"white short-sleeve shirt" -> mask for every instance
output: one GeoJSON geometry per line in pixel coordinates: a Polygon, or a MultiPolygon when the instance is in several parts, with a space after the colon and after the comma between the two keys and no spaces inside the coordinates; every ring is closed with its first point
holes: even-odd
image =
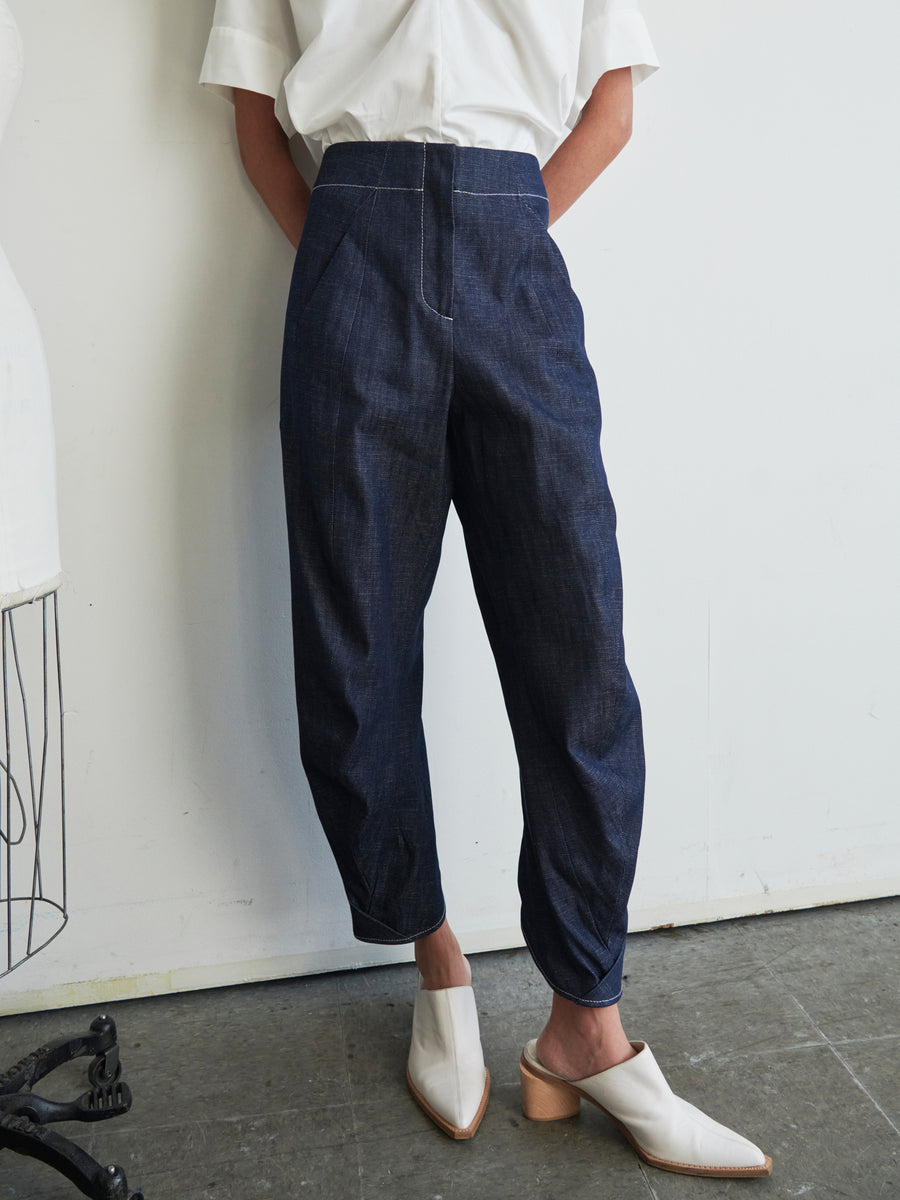
{"type": "Polygon", "coordinates": [[[598,79],[609,69],[631,67],[635,86],[658,68],[658,60],[636,0],[217,0],[213,25],[201,73],[201,83],[231,99],[234,86],[273,96],[280,122],[288,133],[301,132],[317,159],[332,142],[355,140],[397,140],[434,141],[531,152],[542,165],[575,124],[598,79]]]}

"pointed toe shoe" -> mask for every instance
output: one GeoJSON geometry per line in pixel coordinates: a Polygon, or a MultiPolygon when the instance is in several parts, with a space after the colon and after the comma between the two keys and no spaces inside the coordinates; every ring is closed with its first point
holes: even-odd
{"type": "Polygon", "coordinates": [[[407,1068],[407,1080],[413,1096],[428,1116],[449,1136],[458,1140],[471,1138],[480,1124],[488,1101],[490,1078],[484,1064],[474,992],[471,986],[460,986],[437,990],[426,990],[420,986],[415,995],[412,1036],[407,1068]]]}
{"type": "Polygon", "coordinates": [[[527,1043],[520,1061],[523,1112],[529,1120],[549,1121],[576,1115],[584,1098],[600,1108],[623,1132],[641,1159],[651,1165],[677,1173],[717,1177],[753,1177],[770,1175],[773,1161],[749,1140],[717,1122],[672,1092],[646,1042],[631,1042],[637,1053],[633,1058],[587,1078],[569,1081],[542,1067],[536,1055],[536,1040],[527,1043]]]}

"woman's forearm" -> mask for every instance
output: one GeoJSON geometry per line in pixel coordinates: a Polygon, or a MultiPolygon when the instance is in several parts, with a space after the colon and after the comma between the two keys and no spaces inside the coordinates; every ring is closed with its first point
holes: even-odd
{"type": "MultiPolygon", "coordinates": [[[[598,82],[585,105],[578,123],[541,169],[549,200],[549,224],[553,223],[571,206],[619,153],[630,138],[633,100],[633,88],[630,67],[607,71],[598,82]]],[[[273,98],[255,92],[234,88],[235,122],[242,163],[249,179],[294,247],[299,244],[311,191],[293,163],[288,140],[275,115],[273,98]]]]}
{"type": "Polygon", "coordinates": [[[294,247],[299,244],[310,196],[310,189],[293,163],[288,139],[276,117],[272,98],[258,93],[234,88],[236,133],[242,162],[249,179],[294,247]]]}
{"type": "Polygon", "coordinates": [[[633,89],[631,67],[607,71],[599,80],[584,107],[578,123],[541,169],[549,201],[549,220],[551,224],[567,210],[620,152],[631,137],[633,102],[633,89]]]}

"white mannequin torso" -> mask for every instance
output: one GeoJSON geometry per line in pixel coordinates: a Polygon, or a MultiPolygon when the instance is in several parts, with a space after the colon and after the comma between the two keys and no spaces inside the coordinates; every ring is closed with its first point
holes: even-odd
{"type": "MultiPolygon", "coordinates": [[[[0,608],[6,608],[57,586],[60,571],[56,501],[55,454],[48,374],[38,327],[31,309],[0,246],[0,608]]],[[[21,85],[23,61],[21,39],[6,0],[0,0],[0,138],[4,131],[21,85]]]]}

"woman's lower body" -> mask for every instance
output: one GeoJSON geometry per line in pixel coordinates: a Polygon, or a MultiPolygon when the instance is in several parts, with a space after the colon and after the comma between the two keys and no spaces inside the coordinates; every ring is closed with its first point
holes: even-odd
{"type": "MultiPolygon", "coordinates": [[[[319,816],[341,872],[357,939],[383,943],[421,942],[445,922],[421,713],[423,625],[451,500],[460,517],[481,612],[496,661],[519,760],[524,824],[519,870],[523,933],[537,965],[560,1000],[586,1008],[614,1007],[620,996],[627,912],[640,834],[644,773],[640,707],[623,655],[621,578],[613,509],[600,452],[601,413],[595,377],[585,351],[582,310],[547,224],[547,197],[537,159],[528,153],[422,142],[352,142],[329,146],[317,177],[295,266],[286,320],[281,413],[301,755],[319,816]]],[[[472,1029],[471,1012],[437,1014],[432,997],[422,998],[421,1034],[447,1019],[472,1029]]]]}
{"type": "Polygon", "coordinates": [[[282,426],[291,559],[300,735],[304,767],[350,902],[355,935],[366,942],[408,943],[440,926],[444,916],[421,714],[423,612],[435,577],[449,504],[453,500],[463,527],[477,595],[499,671],[520,765],[525,822],[519,873],[523,930],[538,966],[555,990],[587,1005],[613,1004],[620,994],[626,911],[639,839],[644,771],[639,704],[625,664],[622,636],[622,592],[614,513],[600,454],[600,408],[595,379],[584,349],[582,312],[558,249],[547,231],[547,201],[537,160],[528,154],[439,143],[338,143],[326,151],[312,198],[291,289],[285,337],[282,426]]]}

